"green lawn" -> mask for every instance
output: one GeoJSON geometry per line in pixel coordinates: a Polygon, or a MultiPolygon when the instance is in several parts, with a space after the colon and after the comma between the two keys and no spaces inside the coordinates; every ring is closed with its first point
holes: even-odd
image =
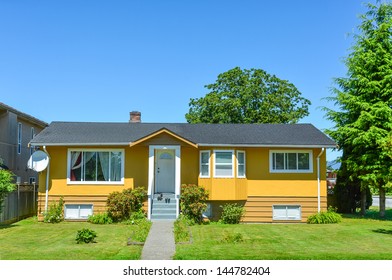
{"type": "Polygon", "coordinates": [[[0,225],[0,260],[72,260],[122,260],[139,259],[141,254],[142,246],[127,246],[128,239],[137,226],[121,224],[99,225],[92,224],[85,222],[64,222],[57,224],[50,224],[39,222],[34,218],[30,218],[8,226],[0,225]],[[75,238],[76,232],[83,228],[88,228],[94,230],[97,234],[96,243],[82,244],[76,244],[75,238]]]}
{"type": "MultiPolygon", "coordinates": [[[[355,259],[376,260],[385,259],[392,260],[392,220],[385,220],[365,219],[352,216],[344,218],[342,223],[338,224],[319,225],[299,224],[249,224],[231,225],[215,224],[190,226],[194,244],[177,244],[175,259],[184,260],[209,260],[213,259],[226,260],[237,260],[241,259],[248,260],[266,259],[289,260],[310,259],[333,260],[348,260],[355,259]],[[242,241],[238,242],[233,241],[238,236],[242,237],[242,241]]],[[[388,210],[390,215],[392,210],[388,210]]]]}

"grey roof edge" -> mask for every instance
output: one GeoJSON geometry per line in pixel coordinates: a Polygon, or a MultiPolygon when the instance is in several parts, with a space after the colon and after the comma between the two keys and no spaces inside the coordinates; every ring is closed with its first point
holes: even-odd
{"type": "Polygon", "coordinates": [[[128,146],[132,143],[128,142],[116,143],[35,143],[34,141],[30,141],[29,144],[29,145],[36,146],[67,146],[71,147],[82,146],[128,146]]]}
{"type": "Polygon", "coordinates": [[[47,127],[49,125],[48,123],[30,115],[26,113],[20,111],[12,107],[1,102],[0,103],[0,108],[2,108],[8,111],[10,111],[16,114],[22,118],[27,120],[33,123],[43,127],[47,127]]]}
{"type": "Polygon", "coordinates": [[[336,148],[337,146],[338,145],[324,144],[313,145],[299,144],[216,144],[198,143],[198,146],[203,147],[254,147],[262,147],[291,148],[336,148]]]}

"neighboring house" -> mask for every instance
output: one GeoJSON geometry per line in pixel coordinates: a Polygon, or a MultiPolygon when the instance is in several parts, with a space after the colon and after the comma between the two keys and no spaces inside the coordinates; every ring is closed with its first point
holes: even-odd
{"type": "Polygon", "coordinates": [[[0,156],[3,160],[3,165],[15,174],[17,181],[22,184],[36,182],[37,180],[37,173],[27,168],[27,162],[31,155],[34,151],[34,147],[28,147],[28,144],[34,136],[44,129],[49,124],[25,113],[19,111],[5,104],[0,102],[0,156]]]}
{"type": "Polygon", "coordinates": [[[327,204],[326,175],[326,154],[325,149],[335,147],[335,143],[311,124],[208,124],[166,123],[140,123],[140,113],[132,111],[130,123],[53,122],[30,142],[35,146],[39,146],[48,153],[50,160],[48,169],[41,173],[39,192],[39,212],[43,211],[54,201],[64,198],[66,219],[86,219],[88,215],[105,211],[106,199],[109,193],[139,186],[145,186],[149,196],[146,207],[149,219],[174,218],[179,215],[178,200],[181,194],[181,184],[197,184],[205,187],[209,193],[208,209],[205,214],[213,219],[219,218],[222,203],[235,202],[245,205],[246,213],[243,222],[285,222],[290,221],[305,222],[308,216],[320,210],[326,210],[327,204]]]}

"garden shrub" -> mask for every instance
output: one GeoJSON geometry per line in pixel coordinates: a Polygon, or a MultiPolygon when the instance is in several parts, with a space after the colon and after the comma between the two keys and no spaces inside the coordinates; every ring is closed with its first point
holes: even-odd
{"type": "Polygon", "coordinates": [[[90,229],[83,228],[82,230],[78,230],[76,236],[75,240],[76,240],[78,244],[84,242],[82,243],[87,243],[96,242],[94,241],[97,236],[96,232],[90,229]]]}
{"type": "Polygon", "coordinates": [[[48,211],[44,213],[44,222],[47,223],[58,223],[64,220],[63,210],[64,204],[63,198],[61,197],[58,203],[54,202],[50,205],[48,211]]]}
{"type": "Polygon", "coordinates": [[[222,212],[220,221],[225,224],[238,224],[240,221],[245,212],[245,210],[243,206],[239,205],[236,203],[228,203],[220,207],[224,210],[222,212]]]}
{"type": "Polygon", "coordinates": [[[147,196],[147,190],[143,187],[138,187],[134,189],[126,189],[121,192],[114,192],[110,193],[107,199],[107,210],[109,215],[114,221],[118,221],[125,220],[129,219],[133,212],[138,212],[142,207],[145,200],[147,196]]]}
{"type": "Polygon", "coordinates": [[[329,209],[328,207],[328,211],[323,211],[319,213],[312,215],[308,217],[307,222],[309,224],[326,224],[337,223],[341,222],[342,218],[342,217],[340,214],[336,213],[334,209],[330,207],[329,209]]]}
{"type": "Polygon", "coordinates": [[[222,236],[221,242],[226,243],[238,243],[243,242],[243,237],[242,233],[228,231],[224,231],[223,234],[223,238],[222,236]]]}
{"type": "Polygon", "coordinates": [[[100,213],[93,215],[89,216],[88,218],[88,222],[95,224],[109,224],[113,223],[113,219],[109,216],[108,212],[103,212],[105,213],[100,213]]]}
{"type": "Polygon", "coordinates": [[[188,218],[192,220],[197,223],[202,223],[202,214],[207,208],[206,202],[209,196],[207,191],[203,187],[192,184],[187,185],[185,184],[181,186],[180,208],[183,214],[188,218]]]}
{"type": "MultiPolygon", "coordinates": [[[[8,194],[9,193],[15,190],[15,186],[16,186],[13,182],[13,175],[10,171],[6,170],[4,170],[0,168],[0,214],[2,211],[2,205],[5,198],[8,194]]],[[[0,157],[0,167],[2,163],[2,160],[0,157]]]]}

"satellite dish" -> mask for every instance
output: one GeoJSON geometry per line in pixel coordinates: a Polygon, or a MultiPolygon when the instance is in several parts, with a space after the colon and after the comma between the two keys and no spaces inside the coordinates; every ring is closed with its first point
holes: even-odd
{"type": "Polygon", "coordinates": [[[28,168],[33,170],[37,172],[41,172],[41,171],[45,170],[48,165],[49,161],[49,157],[45,152],[41,151],[35,151],[31,156],[27,164],[28,168]]]}

